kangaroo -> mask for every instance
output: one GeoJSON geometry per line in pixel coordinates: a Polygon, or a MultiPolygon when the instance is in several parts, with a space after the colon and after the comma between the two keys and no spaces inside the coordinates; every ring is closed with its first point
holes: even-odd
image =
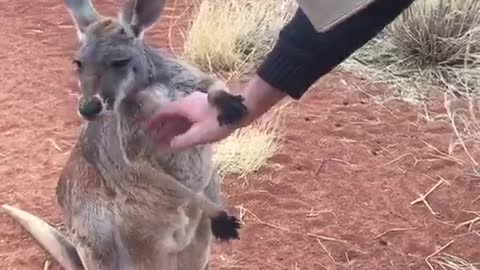
{"type": "Polygon", "coordinates": [[[143,131],[141,121],[153,113],[161,104],[198,91],[207,93],[208,103],[218,110],[218,121],[220,125],[230,125],[238,123],[247,110],[242,97],[228,93],[224,84],[182,61],[160,53],[143,41],[143,35],[159,18],[165,4],[163,0],[129,0],[119,14],[118,19],[105,17],[99,14],[89,0],[63,0],[74,22],[81,46],[73,61],[77,71],[82,92],[77,111],[85,120],[78,139],[60,176],[56,191],[57,200],[61,208],[67,236],[63,234],[41,219],[15,207],[4,205],[4,210],[17,221],[66,269],[117,269],[208,270],[209,245],[214,237],[224,241],[238,238],[239,221],[223,209],[217,173],[213,163],[211,146],[207,144],[176,152],[157,147],[143,131]]]}

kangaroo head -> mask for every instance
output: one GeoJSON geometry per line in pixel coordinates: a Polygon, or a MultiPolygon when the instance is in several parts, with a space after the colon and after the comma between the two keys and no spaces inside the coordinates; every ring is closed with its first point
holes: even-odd
{"type": "Polygon", "coordinates": [[[105,112],[110,111],[126,97],[145,86],[153,77],[153,71],[152,64],[147,56],[143,42],[143,35],[146,30],[153,25],[159,17],[164,6],[166,0],[129,0],[119,13],[118,18],[111,18],[100,15],[93,6],[90,0],[63,0],[74,22],[81,45],[74,58],[73,62],[76,68],[82,92],[82,96],[79,103],[78,112],[84,119],[92,121],[105,112]]]}

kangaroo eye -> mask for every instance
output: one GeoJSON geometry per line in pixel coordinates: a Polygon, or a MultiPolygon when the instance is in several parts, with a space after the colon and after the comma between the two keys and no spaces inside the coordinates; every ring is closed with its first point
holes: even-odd
{"type": "Polygon", "coordinates": [[[74,59],[72,62],[72,63],[74,66],[76,71],[80,71],[82,67],[82,64],[80,60],[74,59]]]}
{"type": "Polygon", "coordinates": [[[122,68],[126,66],[130,63],[131,59],[129,58],[127,59],[116,60],[112,61],[111,65],[115,68],[122,68]]]}

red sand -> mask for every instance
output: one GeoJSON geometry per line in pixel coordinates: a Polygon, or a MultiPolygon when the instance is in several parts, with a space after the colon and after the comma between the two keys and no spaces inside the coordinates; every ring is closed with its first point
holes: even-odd
{"type": "MultiPolygon", "coordinates": [[[[423,122],[413,107],[401,102],[387,102],[388,110],[375,104],[354,85],[372,94],[381,94],[381,90],[365,86],[364,82],[346,74],[336,73],[323,78],[314,91],[289,109],[285,130],[285,144],[264,169],[246,179],[227,178],[223,183],[223,196],[230,207],[242,205],[247,211],[243,217],[245,223],[241,232],[241,240],[226,246],[214,245],[211,269],[428,269],[424,259],[444,244],[456,240],[446,251],[472,261],[480,261],[479,236],[462,228],[455,230],[455,225],[474,217],[461,210],[480,210],[480,201],[473,202],[478,195],[479,181],[469,176],[470,166],[441,158],[425,142],[446,153],[453,134],[447,122],[423,122]],[[441,176],[451,184],[441,186],[427,198],[430,204],[437,213],[435,217],[422,203],[410,207],[410,202],[436,184],[441,176]],[[410,228],[404,231],[390,232],[376,239],[379,234],[395,228],[410,228]]],[[[55,188],[59,173],[76,138],[80,121],[75,113],[77,86],[70,61],[77,42],[71,21],[60,1],[23,1],[0,2],[0,23],[1,27],[0,52],[2,76],[0,123],[1,136],[0,145],[0,202],[16,205],[54,223],[61,222],[55,198],[55,188]]],[[[0,212],[0,269],[43,269],[44,262],[51,258],[13,221],[0,212]]],[[[171,3],[160,24],[147,37],[168,49],[169,26],[187,6],[179,0],[171,3]]],[[[99,10],[115,11],[112,1],[96,1],[99,10]]],[[[180,32],[176,27],[172,34],[173,46],[178,49],[180,32]]],[[[440,101],[431,106],[433,113],[443,113],[440,101]]]]}

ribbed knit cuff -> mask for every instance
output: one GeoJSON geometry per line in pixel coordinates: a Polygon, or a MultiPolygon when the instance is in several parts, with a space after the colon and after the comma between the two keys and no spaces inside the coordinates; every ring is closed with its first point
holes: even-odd
{"type": "Polygon", "coordinates": [[[318,78],[318,69],[310,67],[309,63],[301,60],[298,55],[292,55],[291,51],[282,48],[281,42],[277,44],[267,56],[264,61],[257,70],[257,75],[274,87],[284,92],[294,99],[299,100],[308,89],[318,78]]]}

